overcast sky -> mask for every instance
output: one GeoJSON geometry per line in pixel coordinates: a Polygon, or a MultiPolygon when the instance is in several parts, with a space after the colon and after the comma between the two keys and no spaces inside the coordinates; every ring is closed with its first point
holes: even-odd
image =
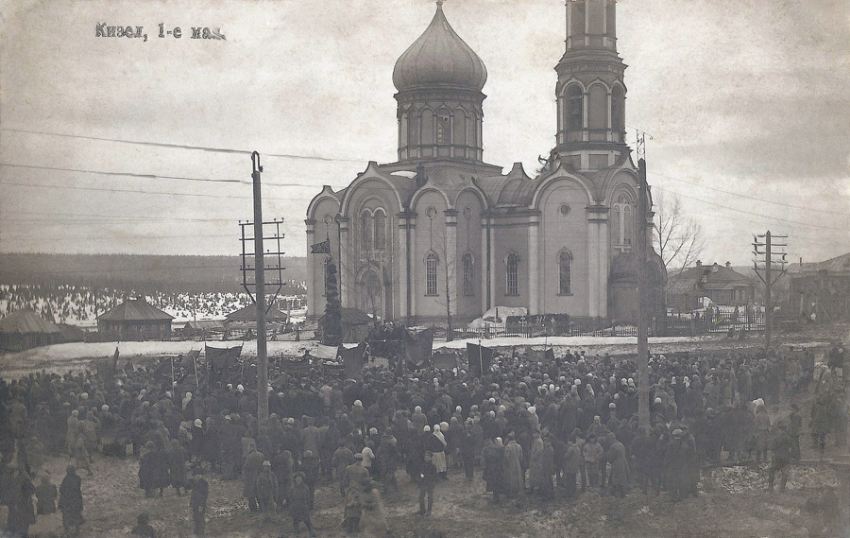
{"type": "MultiPolygon", "coordinates": [[[[427,26],[436,8],[430,0],[129,1],[9,0],[2,15],[0,127],[0,252],[238,254],[239,219],[252,219],[249,151],[264,153],[264,216],[285,218],[285,250],[294,256],[306,253],[304,221],[307,204],[324,183],[343,188],[371,161],[391,162],[396,159],[397,130],[392,72],[396,60],[427,26]],[[142,26],[149,39],[96,37],[96,24],[142,26]],[[220,28],[225,40],[191,40],[191,26],[220,28]],[[158,37],[160,22],[165,29],[182,28],[182,38],[158,37]],[[168,146],[192,146],[245,152],[202,151],[168,146]]],[[[687,213],[701,223],[707,244],[702,261],[750,264],[752,233],[788,233],[791,260],[820,261],[850,250],[850,0],[624,0],[618,3],[618,50],[627,64],[627,126],[647,132],[648,179],[655,195],[680,196],[687,213]]],[[[485,161],[506,167],[521,160],[530,174],[554,145],[556,64],[564,48],[564,4],[562,0],[447,0],[443,8],[450,23],[487,65],[484,135],[485,161]]]]}

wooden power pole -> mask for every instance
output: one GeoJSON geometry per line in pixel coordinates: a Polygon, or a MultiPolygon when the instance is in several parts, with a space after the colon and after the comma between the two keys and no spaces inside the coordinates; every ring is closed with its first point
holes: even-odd
{"type": "Polygon", "coordinates": [[[648,240],[647,236],[648,190],[645,159],[641,158],[638,162],[639,173],[638,228],[638,287],[639,297],[638,320],[638,356],[637,360],[638,374],[638,412],[639,426],[643,428],[650,428],[649,393],[648,350],[648,305],[647,258],[648,240]]]}
{"type": "Polygon", "coordinates": [[[255,296],[257,323],[257,367],[258,371],[257,384],[258,408],[258,420],[268,419],[268,366],[266,334],[266,308],[263,230],[261,183],[261,173],[264,169],[260,164],[260,154],[255,151],[251,155],[253,168],[252,176],[253,184],[254,225],[255,267],[255,296]]]}
{"type": "Polygon", "coordinates": [[[765,312],[764,321],[765,349],[769,349],[771,344],[773,311],[772,296],[772,285],[785,274],[786,254],[782,249],[788,245],[784,243],[773,243],[773,239],[787,239],[787,236],[773,236],[769,230],[763,235],[756,236],[753,243],[755,256],[754,267],[757,274],[765,285],[765,312]],[[774,277],[772,266],[775,262],[781,264],[781,271],[774,277]],[[775,254],[779,254],[778,259],[774,259],[775,254]],[[764,269],[764,275],[759,271],[764,269]],[[764,267],[759,267],[760,262],[764,267]],[[761,255],[764,259],[758,259],[761,255]]]}

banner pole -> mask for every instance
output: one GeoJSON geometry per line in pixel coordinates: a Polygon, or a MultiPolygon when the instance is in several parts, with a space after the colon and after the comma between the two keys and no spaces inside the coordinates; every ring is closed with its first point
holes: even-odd
{"type": "Polygon", "coordinates": [[[197,355],[193,355],[193,360],[196,382],[196,389],[200,390],[199,389],[198,373],[197,362],[197,355]]]}

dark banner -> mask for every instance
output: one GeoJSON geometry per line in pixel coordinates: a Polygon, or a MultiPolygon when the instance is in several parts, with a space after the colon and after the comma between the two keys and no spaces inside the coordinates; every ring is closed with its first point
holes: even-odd
{"type": "Polygon", "coordinates": [[[310,363],[308,359],[303,359],[295,361],[291,360],[283,359],[279,364],[282,370],[288,373],[306,373],[310,371],[310,363]]]}
{"type": "Polygon", "coordinates": [[[469,371],[475,376],[480,377],[484,371],[489,373],[495,351],[496,350],[473,344],[467,342],[467,358],[469,366],[469,371]]]}
{"type": "Polygon", "coordinates": [[[431,357],[433,342],[433,329],[429,328],[415,335],[411,335],[408,331],[404,331],[405,355],[406,361],[416,367],[420,366],[431,357]]]}
{"type": "Polygon", "coordinates": [[[455,353],[437,353],[432,356],[432,363],[435,368],[440,369],[445,369],[449,370],[453,369],[457,367],[457,357],[455,353]]]}
{"type": "Polygon", "coordinates": [[[550,348],[545,350],[528,350],[527,355],[529,363],[542,363],[549,364],[555,362],[554,350],[550,348]]]}
{"type": "Polygon", "coordinates": [[[209,384],[212,385],[222,380],[222,376],[233,366],[236,364],[241,354],[242,346],[227,348],[216,348],[205,345],[205,353],[209,374],[209,384]]]}
{"type": "Polygon", "coordinates": [[[346,377],[350,379],[355,379],[359,377],[362,369],[364,367],[366,360],[366,352],[367,344],[362,342],[355,348],[348,349],[341,347],[338,353],[342,358],[344,368],[346,377]]]}

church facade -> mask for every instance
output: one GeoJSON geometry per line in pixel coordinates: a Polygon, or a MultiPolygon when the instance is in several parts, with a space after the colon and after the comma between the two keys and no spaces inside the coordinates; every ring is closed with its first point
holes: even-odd
{"type": "MultiPolygon", "coordinates": [[[[449,313],[456,325],[476,318],[495,306],[526,307],[530,314],[568,314],[574,318],[635,322],[637,311],[638,172],[625,141],[626,66],[616,51],[616,2],[612,0],[575,0],[566,3],[567,30],[566,51],[556,66],[557,140],[541,170],[531,177],[518,162],[507,172],[483,159],[484,88],[488,73],[482,60],[452,29],[438,0],[435,16],[423,34],[398,59],[392,77],[397,91],[398,161],[386,164],[371,163],[345,188],[334,192],[328,185],[309,203],[306,221],[308,246],[328,240],[324,254],[310,256],[309,321],[315,321],[325,312],[325,269],[331,261],[337,265],[342,306],[358,308],[381,319],[416,324],[445,324],[449,313]]],[[[648,271],[655,298],[660,297],[665,273],[659,259],[652,253],[648,271]]],[[[652,232],[650,212],[645,230],[650,241],[652,232]]],[[[654,300],[655,308],[663,313],[663,301],[654,300]]]]}

